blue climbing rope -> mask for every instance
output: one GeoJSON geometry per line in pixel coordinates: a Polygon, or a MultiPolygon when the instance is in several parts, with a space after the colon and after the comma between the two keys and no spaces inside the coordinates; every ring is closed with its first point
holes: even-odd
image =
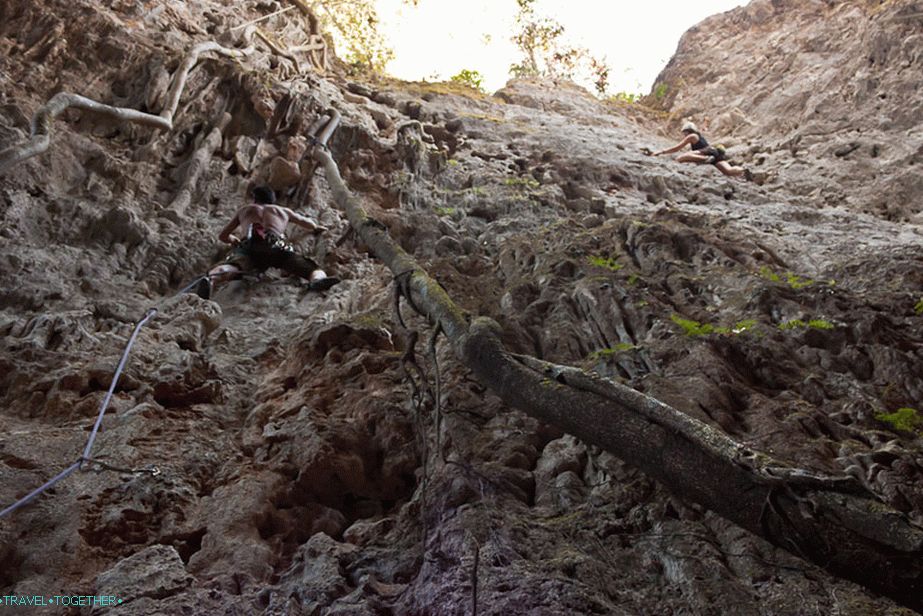
{"type": "MultiPolygon", "coordinates": [[[[5,517],[17,509],[27,504],[44,492],[82,467],[85,462],[99,462],[89,457],[101,424],[121,375],[127,362],[130,351],[135,342],[142,327],[159,312],[157,308],[149,308],[145,315],[136,325],[127,343],[116,370],[107,393],[100,406],[98,415],[81,457],[54,477],[0,512],[0,518],[5,517]]],[[[185,293],[194,287],[200,281],[210,276],[209,273],[198,277],[174,295],[174,297],[185,293]]]]}
{"type": "MultiPolygon", "coordinates": [[[[91,458],[90,454],[103,419],[116,387],[121,374],[127,362],[127,358],[141,328],[159,312],[156,308],[150,308],[145,315],[136,325],[123,353],[107,393],[100,406],[99,412],[81,457],[54,477],[0,512],[0,519],[28,503],[77,470],[81,470],[85,463],[95,463],[114,470],[121,470],[91,458]]],[[[313,146],[328,149],[327,142],[341,120],[341,114],[335,109],[330,109],[313,123],[308,132],[309,143],[313,146]]],[[[180,295],[190,290],[202,280],[212,277],[212,274],[207,273],[198,277],[179,291],[174,296],[180,295]]]]}
{"type": "Polygon", "coordinates": [[[128,356],[140,330],[146,322],[155,316],[158,312],[156,308],[151,308],[137,324],[125,348],[106,395],[100,406],[97,418],[89,437],[82,456],[80,462],[90,457],[91,450],[98,432],[100,426],[119,379],[127,361],[128,356]]]}
{"type": "Polygon", "coordinates": [[[0,519],[19,508],[27,504],[36,497],[80,468],[83,460],[77,460],[64,470],[41,486],[37,488],[21,499],[0,512],[0,519]]]}

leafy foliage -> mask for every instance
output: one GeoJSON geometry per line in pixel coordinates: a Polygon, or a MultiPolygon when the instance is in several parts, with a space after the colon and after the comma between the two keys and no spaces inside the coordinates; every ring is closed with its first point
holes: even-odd
{"type": "Polygon", "coordinates": [[[558,78],[591,82],[596,90],[601,95],[607,91],[610,68],[606,62],[592,56],[586,48],[568,45],[564,37],[564,27],[556,20],[536,14],[534,7],[535,0],[516,0],[519,10],[516,16],[516,29],[511,39],[523,55],[522,60],[510,66],[510,74],[514,77],[537,77],[558,78]]]}
{"type": "Polygon", "coordinates": [[[520,187],[533,190],[540,188],[540,183],[535,179],[526,175],[525,177],[515,177],[507,178],[503,181],[505,185],[513,187],[520,187]]]}
{"type": "Polygon", "coordinates": [[[610,68],[606,62],[593,57],[589,57],[589,66],[594,88],[599,95],[604,95],[608,88],[610,68]]]}
{"type": "Polygon", "coordinates": [[[618,102],[623,103],[632,104],[640,100],[642,95],[634,93],[622,92],[618,92],[608,97],[608,100],[612,102],[618,102]]]}
{"type": "Polygon", "coordinates": [[[888,424],[897,430],[904,431],[913,432],[919,427],[923,427],[923,419],[915,408],[904,407],[898,409],[892,413],[879,413],[875,415],[876,419],[888,424]]]}
{"type": "Polygon", "coordinates": [[[670,319],[676,324],[681,327],[686,335],[691,337],[700,336],[716,333],[729,333],[729,328],[716,327],[710,324],[704,324],[694,320],[683,318],[676,314],[672,314],[670,319]]]}
{"type": "Polygon", "coordinates": [[[821,319],[812,319],[807,322],[800,319],[795,319],[777,324],[779,329],[784,330],[807,328],[825,330],[830,330],[835,328],[834,324],[828,321],[821,319]]]}
{"type": "Polygon", "coordinates": [[[474,70],[462,69],[459,73],[451,77],[449,81],[468,87],[483,93],[482,82],[483,84],[483,76],[478,71],[474,70]]]}
{"type": "Polygon", "coordinates": [[[717,326],[681,317],[677,314],[673,314],[670,319],[684,330],[685,335],[693,337],[713,334],[734,335],[743,333],[748,331],[754,329],[758,322],[754,319],[748,319],[740,321],[732,327],[717,326]]]}
{"type": "Polygon", "coordinates": [[[786,281],[788,285],[792,288],[796,290],[810,286],[814,284],[814,281],[810,279],[804,279],[789,272],[787,274],[786,281]]]}
{"type": "MultiPolygon", "coordinates": [[[[324,0],[314,4],[322,29],[331,33],[338,47],[345,49],[344,58],[357,72],[374,71],[381,71],[394,56],[394,52],[386,43],[378,28],[379,20],[374,0],[324,0]]],[[[409,2],[416,5],[414,0],[409,2]]]]}
{"type": "Polygon", "coordinates": [[[610,270],[611,271],[618,271],[624,267],[618,263],[615,257],[591,256],[588,258],[588,262],[592,265],[610,270]]]}
{"type": "Polygon", "coordinates": [[[753,329],[757,325],[757,321],[754,319],[746,319],[739,322],[731,329],[731,333],[738,334],[753,329]]]}
{"type": "Polygon", "coordinates": [[[637,349],[638,347],[633,344],[621,342],[623,343],[618,343],[613,347],[601,349],[590,353],[587,358],[592,361],[606,360],[616,355],[616,354],[637,349]]]}
{"type": "Polygon", "coordinates": [[[774,282],[784,282],[793,289],[798,290],[815,284],[815,280],[800,277],[791,272],[785,272],[785,278],[774,272],[767,266],[763,266],[759,272],[762,277],[774,282]]]}

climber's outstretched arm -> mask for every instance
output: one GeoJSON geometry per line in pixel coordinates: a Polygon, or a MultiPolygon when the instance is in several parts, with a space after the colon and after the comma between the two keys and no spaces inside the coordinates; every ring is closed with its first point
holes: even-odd
{"type": "Polygon", "coordinates": [[[289,220],[296,225],[316,232],[323,232],[327,230],[327,228],[320,225],[313,219],[311,218],[289,209],[289,220]]]}
{"type": "Polygon", "coordinates": [[[667,154],[674,153],[681,150],[688,145],[694,144],[698,142],[698,136],[694,134],[690,134],[685,137],[681,142],[670,148],[659,151],[652,154],[653,156],[657,156],[663,154],[667,154]]]}
{"type": "Polygon", "coordinates": [[[219,240],[225,243],[233,243],[237,239],[231,233],[239,227],[239,219],[236,213],[233,218],[221,231],[218,236],[219,240]]]}

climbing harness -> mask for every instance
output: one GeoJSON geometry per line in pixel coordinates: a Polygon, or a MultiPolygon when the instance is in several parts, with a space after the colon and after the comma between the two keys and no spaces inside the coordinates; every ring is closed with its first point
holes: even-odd
{"type": "MultiPolygon", "coordinates": [[[[130,351],[136,340],[141,328],[159,312],[158,308],[153,307],[148,309],[142,319],[136,324],[123,352],[106,395],[101,403],[96,420],[81,456],[58,474],[34,490],[11,505],[0,511],[0,519],[27,504],[44,492],[73,473],[78,470],[110,470],[119,472],[138,473],[148,473],[154,476],[160,475],[160,470],[155,466],[144,469],[128,469],[112,465],[90,456],[104,416],[113,395],[121,374],[125,367],[130,351]]],[[[205,274],[196,278],[172,297],[184,294],[202,281],[210,278],[210,274],[205,274]]]]}

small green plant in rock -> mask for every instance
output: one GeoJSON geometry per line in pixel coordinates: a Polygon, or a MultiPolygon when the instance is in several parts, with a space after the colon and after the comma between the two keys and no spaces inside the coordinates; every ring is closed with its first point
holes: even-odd
{"type": "Polygon", "coordinates": [[[443,216],[451,216],[455,214],[456,210],[455,208],[447,207],[435,207],[434,210],[438,215],[443,216]]]}
{"type": "Polygon", "coordinates": [[[668,85],[665,83],[659,83],[655,88],[653,93],[656,100],[661,100],[665,97],[668,90],[668,85]]]}
{"type": "Polygon", "coordinates": [[[459,73],[451,77],[450,81],[454,83],[469,87],[479,92],[483,92],[482,84],[483,82],[483,76],[478,71],[474,70],[462,69],[459,73]]]}
{"type": "Polygon", "coordinates": [[[592,361],[597,361],[610,358],[619,353],[634,350],[638,347],[630,343],[618,343],[612,347],[601,349],[590,353],[587,358],[592,361]]]}
{"type": "Polygon", "coordinates": [[[760,276],[769,280],[773,282],[781,282],[781,277],[770,269],[768,266],[762,266],[759,271],[760,276]]]}
{"type": "MultiPolygon", "coordinates": [[[[692,337],[706,335],[713,333],[722,333],[717,330],[722,328],[716,328],[710,324],[704,324],[694,320],[683,318],[676,314],[672,314],[670,319],[684,330],[685,335],[692,337]]],[[[726,332],[728,328],[723,328],[726,332]]]]}
{"type": "Polygon", "coordinates": [[[618,271],[623,268],[624,265],[618,264],[615,257],[590,256],[587,261],[592,265],[604,268],[614,272],[618,271]]]}
{"type": "Polygon", "coordinates": [[[697,321],[683,318],[676,314],[672,314],[670,319],[682,328],[684,332],[687,336],[699,336],[712,334],[733,335],[741,334],[753,330],[756,326],[758,322],[754,319],[748,319],[737,322],[733,327],[716,326],[708,323],[701,323],[697,321]]]}
{"type": "Polygon", "coordinates": [[[614,356],[616,352],[613,348],[605,348],[595,351],[591,352],[586,358],[592,361],[596,361],[608,358],[614,356]]]}
{"type": "Polygon", "coordinates": [[[759,271],[760,276],[770,281],[779,283],[784,282],[789,285],[792,289],[798,290],[815,284],[815,280],[800,277],[790,272],[786,272],[784,280],[780,275],[774,272],[767,266],[762,266],[759,271]]]}
{"type": "Polygon", "coordinates": [[[915,314],[919,315],[923,314],[923,298],[922,298],[918,301],[914,307],[914,310],[915,314]]]}
{"type": "Polygon", "coordinates": [[[835,327],[833,323],[822,319],[812,319],[806,322],[800,319],[796,319],[788,321],[782,322],[777,325],[780,330],[787,330],[804,328],[808,328],[824,330],[831,330],[835,327]]]}
{"type": "Polygon", "coordinates": [[[888,424],[893,428],[900,431],[915,432],[918,428],[923,427],[923,418],[916,409],[908,407],[902,407],[891,413],[878,413],[874,415],[876,419],[888,424]]]}
{"type": "Polygon", "coordinates": [[[789,286],[794,289],[797,290],[813,285],[814,281],[810,279],[805,279],[798,276],[790,272],[786,274],[786,281],[789,286]]]}
{"type": "Polygon", "coordinates": [[[639,275],[635,273],[633,273],[628,277],[627,282],[628,284],[633,286],[634,285],[641,279],[639,275]]]}
{"type": "Polygon", "coordinates": [[[535,179],[531,177],[515,177],[511,178],[507,178],[503,181],[505,185],[513,187],[522,187],[530,189],[536,189],[540,187],[540,183],[535,179]]]}
{"type": "Polygon", "coordinates": [[[630,104],[634,104],[640,100],[641,96],[640,94],[626,92],[622,91],[612,95],[607,99],[611,102],[630,104]]]}

